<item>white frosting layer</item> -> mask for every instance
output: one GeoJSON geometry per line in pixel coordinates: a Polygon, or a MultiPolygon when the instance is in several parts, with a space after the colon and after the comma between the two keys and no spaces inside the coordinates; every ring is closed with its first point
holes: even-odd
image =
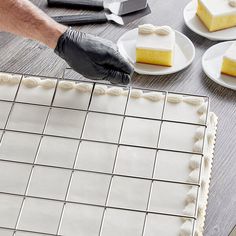
{"type": "Polygon", "coordinates": [[[220,16],[224,16],[229,15],[236,14],[236,8],[231,5],[235,4],[232,2],[236,0],[200,0],[200,1],[211,14],[215,17],[220,16]]]}
{"type": "Polygon", "coordinates": [[[192,229],[193,227],[191,221],[187,220],[181,227],[180,230],[180,232],[179,236],[191,236],[192,234],[192,229]]]}
{"type": "Polygon", "coordinates": [[[158,27],[151,25],[147,25],[139,26],[139,32],[137,41],[136,46],[136,48],[143,49],[155,50],[164,51],[173,51],[175,43],[175,31],[173,30],[168,26],[164,26],[158,27]]]}
{"type": "Polygon", "coordinates": [[[236,42],[234,43],[229,47],[224,56],[224,58],[226,58],[235,62],[236,62],[236,42]]]}

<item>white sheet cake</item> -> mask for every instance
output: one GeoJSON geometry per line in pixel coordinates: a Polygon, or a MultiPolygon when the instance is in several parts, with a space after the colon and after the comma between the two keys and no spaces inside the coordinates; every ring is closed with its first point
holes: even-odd
{"type": "Polygon", "coordinates": [[[0,73],[0,236],[7,236],[74,235],[97,236],[199,236],[203,234],[216,133],[217,119],[216,115],[209,111],[209,100],[205,97],[145,90],[84,82],[80,82],[13,75],[0,73]]]}

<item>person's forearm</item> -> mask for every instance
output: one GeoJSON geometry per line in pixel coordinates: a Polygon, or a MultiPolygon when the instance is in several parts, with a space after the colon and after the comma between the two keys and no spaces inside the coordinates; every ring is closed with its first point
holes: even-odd
{"type": "Polygon", "coordinates": [[[58,38],[66,31],[67,27],[57,23],[38,8],[32,4],[29,0],[0,0],[0,30],[12,33],[21,36],[39,41],[47,45],[52,48],[55,48],[57,43],[58,38]]]}

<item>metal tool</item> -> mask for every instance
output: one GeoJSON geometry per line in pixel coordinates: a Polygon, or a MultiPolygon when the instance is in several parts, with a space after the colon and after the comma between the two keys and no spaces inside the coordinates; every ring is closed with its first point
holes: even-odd
{"type": "Polygon", "coordinates": [[[89,8],[93,10],[108,10],[114,14],[119,15],[123,15],[144,9],[147,7],[147,0],[133,0],[117,1],[110,3],[106,3],[105,1],[101,0],[48,0],[48,6],[52,7],[55,6],[63,7],[84,8],[89,8]]]}
{"type": "Polygon", "coordinates": [[[56,21],[62,24],[71,25],[81,25],[95,23],[105,23],[111,21],[116,23],[120,25],[124,25],[129,23],[137,19],[139,19],[151,13],[151,10],[148,4],[147,7],[143,10],[138,11],[134,13],[127,14],[123,16],[122,17],[114,14],[109,14],[104,12],[100,13],[86,14],[69,15],[59,16],[53,16],[52,18],[56,21]]]}

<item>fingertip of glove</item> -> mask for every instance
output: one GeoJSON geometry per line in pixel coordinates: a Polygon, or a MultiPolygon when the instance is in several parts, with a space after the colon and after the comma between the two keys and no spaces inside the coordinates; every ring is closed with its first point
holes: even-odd
{"type": "Polygon", "coordinates": [[[130,75],[126,74],[124,74],[123,77],[122,82],[124,85],[128,85],[131,81],[131,79],[130,75]]]}

